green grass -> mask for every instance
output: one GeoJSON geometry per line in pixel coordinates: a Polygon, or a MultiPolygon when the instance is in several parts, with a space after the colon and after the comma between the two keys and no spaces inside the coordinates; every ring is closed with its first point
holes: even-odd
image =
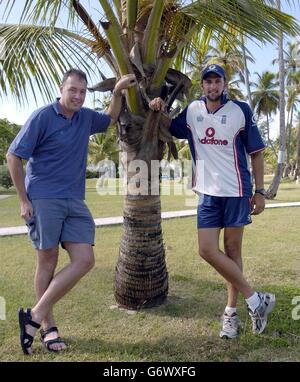
{"type": "MultiPolygon", "coordinates": [[[[96,185],[97,179],[87,179],[86,198],[86,202],[94,218],[114,216],[121,216],[123,212],[123,195],[99,195],[96,190],[96,185]]],[[[161,199],[162,211],[172,211],[183,210],[192,208],[196,208],[197,202],[197,197],[192,191],[187,190],[185,186],[176,182],[164,181],[164,189],[165,194],[170,189],[170,195],[166,195],[162,194],[161,199]]],[[[24,221],[19,217],[19,204],[18,199],[13,188],[7,191],[0,188],[0,195],[6,194],[13,195],[5,199],[0,199],[0,227],[24,225],[24,221]]],[[[267,201],[267,203],[300,201],[300,184],[290,181],[288,182],[284,181],[280,186],[276,199],[271,201],[267,201]]],[[[266,188],[271,179],[270,177],[266,177],[266,188]]]]}
{"type": "MultiPolygon", "coordinates": [[[[292,298],[300,295],[299,228],[300,208],[268,209],[245,229],[244,250],[244,272],[251,284],[258,290],[268,290],[276,293],[277,303],[266,330],[261,336],[251,334],[250,321],[241,296],[239,300],[238,308],[243,327],[240,338],[233,341],[224,341],[218,338],[219,328],[219,318],[226,302],[226,293],[224,281],[209,265],[199,258],[197,251],[197,232],[194,218],[173,219],[163,222],[164,238],[169,275],[169,297],[167,302],[159,307],[130,314],[126,310],[113,309],[115,302],[113,293],[114,268],[116,263],[122,227],[97,228],[95,252],[96,256],[96,266],[72,291],[56,305],[55,312],[62,335],[70,345],[69,351],[57,355],[45,352],[38,340],[34,342],[35,355],[31,358],[24,357],[19,346],[17,315],[18,305],[30,306],[34,303],[33,282],[36,255],[26,237],[11,237],[1,238],[1,264],[0,295],[5,297],[7,305],[7,319],[0,322],[0,361],[189,361],[300,361],[300,321],[292,320],[292,298]]],[[[66,253],[61,251],[60,266],[67,262],[66,253]]]]}

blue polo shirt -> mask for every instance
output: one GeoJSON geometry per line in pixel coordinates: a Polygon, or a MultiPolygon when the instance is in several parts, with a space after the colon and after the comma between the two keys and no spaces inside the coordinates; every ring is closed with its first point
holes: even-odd
{"type": "Polygon", "coordinates": [[[59,98],[54,103],[41,108],[34,112],[27,121],[11,144],[8,150],[11,153],[23,159],[27,160],[25,183],[27,193],[30,199],[49,198],[70,198],[85,199],[85,179],[88,143],[90,135],[106,131],[110,123],[110,118],[108,115],[99,113],[87,108],[82,108],[73,115],[72,119],[66,118],[61,112],[59,104],[59,98]]]}

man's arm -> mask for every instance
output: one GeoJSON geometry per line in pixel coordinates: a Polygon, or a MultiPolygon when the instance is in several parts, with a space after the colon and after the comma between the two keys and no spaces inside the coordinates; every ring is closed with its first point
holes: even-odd
{"type": "Polygon", "coordinates": [[[170,128],[172,121],[172,119],[165,114],[164,113],[166,109],[166,105],[164,101],[159,97],[157,97],[155,98],[149,102],[149,108],[154,111],[160,111],[162,112],[161,116],[161,120],[165,128],[166,127],[168,129],[170,128]]]}
{"type": "Polygon", "coordinates": [[[116,84],[114,88],[113,93],[112,99],[107,111],[105,112],[110,116],[111,120],[110,126],[117,122],[121,109],[122,103],[122,90],[134,86],[136,83],[136,79],[134,74],[129,74],[127,75],[123,75],[120,79],[116,84]]]}
{"type": "Polygon", "coordinates": [[[13,182],[16,188],[18,196],[20,201],[21,217],[27,220],[33,215],[32,205],[27,196],[24,179],[25,177],[23,168],[22,161],[19,157],[11,153],[6,154],[7,163],[10,173],[13,182]]]}
{"type": "MultiPolygon", "coordinates": [[[[255,184],[255,189],[260,189],[264,188],[264,162],[263,153],[264,152],[260,151],[251,155],[251,162],[252,168],[255,184]]],[[[252,214],[255,215],[259,214],[264,211],[265,205],[265,197],[259,193],[255,193],[253,196],[252,201],[252,214]]]]}

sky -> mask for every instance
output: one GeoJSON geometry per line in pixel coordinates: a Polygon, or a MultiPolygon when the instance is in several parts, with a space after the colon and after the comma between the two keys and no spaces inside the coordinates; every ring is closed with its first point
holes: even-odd
{"type": "MultiPolygon", "coordinates": [[[[252,41],[247,41],[246,46],[252,54],[255,59],[255,64],[248,62],[248,68],[250,72],[250,80],[255,80],[254,72],[262,73],[264,71],[268,70],[273,72],[277,72],[277,65],[272,65],[272,60],[278,56],[276,46],[269,44],[263,45],[259,43],[255,43],[252,41]]],[[[34,100],[28,105],[22,107],[12,98],[9,97],[4,99],[0,99],[0,118],[6,118],[10,121],[21,125],[24,124],[27,119],[33,111],[45,104],[41,97],[38,98],[38,104],[36,104],[34,100]]],[[[300,22],[300,9],[299,0],[296,0],[289,5],[288,6],[287,1],[282,0],[282,10],[292,15],[300,22]]],[[[272,122],[271,137],[274,138],[278,135],[279,129],[279,123],[278,116],[275,116],[272,122]]],[[[86,107],[93,107],[93,103],[94,99],[92,94],[88,92],[85,104],[86,107]]],[[[15,23],[19,18],[17,11],[12,14],[8,22],[15,23]]],[[[18,9],[22,9],[20,4],[24,4],[25,0],[18,0],[18,9]]],[[[0,5],[0,15],[3,13],[3,5],[0,5]]],[[[91,5],[96,0],[90,0],[91,5]]],[[[59,96],[59,90],[57,90],[57,96],[59,96]]],[[[0,17],[0,22],[2,22],[0,17]]]]}

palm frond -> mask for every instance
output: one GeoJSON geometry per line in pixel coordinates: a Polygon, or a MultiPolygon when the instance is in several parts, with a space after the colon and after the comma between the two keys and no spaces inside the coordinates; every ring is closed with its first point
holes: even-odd
{"type": "MultiPolygon", "coordinates": [[[[229,25],[235,26],[235,28],[250,38],[254,38],[263,41],[274,42],[278,37],[278,33],[281,32],[293,35],[299,34],[299,26],[296,21],[295,18],[267,5],[271,1],[255,0],[234,0],[230,1],[226,0],[197,0],[181,9],[182,12],[193,19],[197,25],[201,26],[206,25],[218,32],[223,33],[225,32],[224,26],[229,25]]],[[[227,35],[230,39],[230,34],[227,35]]]]}
{"type": "Polygon", "coordinates": [[[138,6],[138,0],[126,0],[126,8],[127,22],[127,26],[130,31],[134,29],[136,23],[138,6]]]}
{"type": "Polygon", "coordinates": [[[36,91],[35,86],[37,86],[43,97],[47,101],[52,100],[61,77],[63,73],[71,67],[79,67],[88,72],[90,71],[93,65],[96,69],[95,57],[86,49],[87,45],[94,42],[65,29],[60,28],[44,27],[33,25],[18,25],[0,24],[0,37],[5,38],[6,55],[5,60],[1,61],[0,66],[0,88],[2,93],[6,95],[9,90],[22,104],[26,101],[29,88],[34,96],[36,91]]]}
{"type": "MultiPolygon", "coordinates": [[[[19,22],[26,24],[31,23],[35,25],[40,25],[55,26],[58,20],[61,15],[62,10],[67,8],[68,12],[67,11],[68,16],[67,25],[73,24],[77,16],[74,8],[73,7],[73,0],[26,0],[21,13],[19,22]]],[[[2,3],[6,3],[6,15],[8,16],[14,7],[18,6],[19,1],[11,0],[0,0],[0,5],[2,3]]]]}
{"type": "Polygon", "coordinates": [[[157,53],[157,45],[159,33],[159,27],[164,8],[164,3],[160,0],[155,0],[153,6],[152,10],[148,19],[148,22],[144,33],[143,48],[143,55],[145,64],[155,64],[157,53]]]}

